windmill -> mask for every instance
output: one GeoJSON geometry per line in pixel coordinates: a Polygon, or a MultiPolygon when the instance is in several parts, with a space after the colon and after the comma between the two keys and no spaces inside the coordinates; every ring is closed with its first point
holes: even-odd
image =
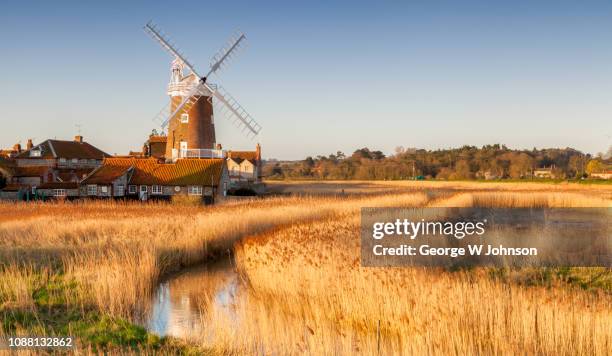
{"type": "Polygon", "coordinates": [[[161,125],[162,132],[167,132],[166,159],[173,159],[187,157],[222,157],[222,153],[215,149],[216,145],[214,123],[213,106],[234,122],[239,129],[249,137],[255,137],[262,128],[241,105],[225,90],[221,86],[209,83],[208,78],[219,71],[245,42],[246,38],[244,34],[239,34],[230,39],[229,44],[212,58],[210,68],[205,76],[201,76],[194,67],[160,30],[157,26],[149,22],[144,26],[144,30],[168,52],[173,56],[171,80],[167,90],[172,100],[159,113],[154,119],[161,125]]]}

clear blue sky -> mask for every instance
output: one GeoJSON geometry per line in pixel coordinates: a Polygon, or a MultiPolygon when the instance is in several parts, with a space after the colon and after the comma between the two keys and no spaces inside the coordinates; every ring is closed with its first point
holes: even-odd
{"type": "Polygon", "coordinates": [[[141,30],[150,18],[160,25],[199,68],[206,69],[210,58],[238,28],[246,33],[249,44],[230,65],[228,69],[210,81],[220,83],[242,103],[264,128],[255,142],[247,139],[218,114],[217,138],[226,148],[249,149],[259,140],[266,158],[294,159],[341,150],[348,153],[365,146],[391,153],[396,146],[434,148],[501,143],[517,148],[570,146],[591,153],[606,151],[612,140],[612,3],[603,1],[422,1],[402,2],[358,1],[336,2],[323,1],[291,2],[182,1],[152,4],[131,1],[55,2],[1,2],[0,6],[0,147],[34,136],[36,142],[48,138],[72,138],[79,123],[85,139],[112,154],[139,148],[155,125],[151,120],[167,101],[165,90],[169,77],[170,57],[141,30]]]}

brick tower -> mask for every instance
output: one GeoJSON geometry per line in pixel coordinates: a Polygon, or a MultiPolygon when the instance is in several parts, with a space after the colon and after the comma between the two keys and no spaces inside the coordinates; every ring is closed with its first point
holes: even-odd
{"type": "MultiPolygon", "coordinates": [[[[168,133],[165,158],[168,160],[179,158],[184,156],[185,150],[206,149],[215,149],[215,135],[213,111],[210,95],[206,95],[198,97],[196,102],[189,108],[188,112],[176,115],[176,117],[171,118],[168,124],[168,133]]],[[[167,92],[170,97],[171,103],[171,113],[175,110],[193,87],[200,80],[193,74],[183,76],[184,64],[177,59],[172,62],[171,77],[167,92]]]]}

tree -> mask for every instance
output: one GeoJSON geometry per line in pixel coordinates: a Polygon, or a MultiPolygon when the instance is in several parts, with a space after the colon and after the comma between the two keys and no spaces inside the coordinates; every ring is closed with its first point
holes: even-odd
{"type": "Polygon", "coordinates": [[[533,170],[534,162],[533,158],[529,155],[525,153],[521,153],[517,154],[512,154],[510,161],[509,173],[510,177],[515,178],[522,178],[526,176],[530,172],[533,170]]]}
{"type": "Polygon", "coordinates": [[[451,175],[451,179],[472,179],[473,175],[471,171],[470,166],[467,160],[461,160],[459,161],[458,161],[455,167],[455,172],[451,175]]]}
{"type": "MultiPolygon", "coordinates": [[[[555,174],[559,177],[575,177],[584,173],[586,164],[592,157],[570,148],[554,149],[513,150],[499,144],[480,147],[466,146],[458,148],[430,150],[410,148],[398,148],[393,155],[386,157],[382,152],[365,147],[357,150],[348,158],[341,152],[313,157],[307,157],[302,161],[284,162],[280,165],[276,162],[267,162],[264,167],[265,176],[290,177],[313,177],[327,179],[403,179],[419,175],[436,177],[442,179],[473,179],[476,175],[480,177],[489,176],[501,178],[521,178],[529,175],[537,167],[555,167],[555,174]]],[[[598,162],[591,163],[590,171],[602,171],[609,163],[602,159],[597,159],[598,162]]]]}
{"type": "Polygon", "coordinates": [[[590,174],[599,172],[603,170],[604,166],[602,162],[600,160],[596,159],[592,159],[587,163],[586,168],[586,173],[590,174]]]}

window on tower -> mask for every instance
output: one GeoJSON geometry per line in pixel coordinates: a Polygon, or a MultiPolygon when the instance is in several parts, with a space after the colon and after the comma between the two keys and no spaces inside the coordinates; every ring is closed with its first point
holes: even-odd
{"type": "Polygon", "coordinates": [[[182,113],[180,119],[182,124],[183,123],[188,123],[189,119],[189,114],[187,113],[182,113]]]}

